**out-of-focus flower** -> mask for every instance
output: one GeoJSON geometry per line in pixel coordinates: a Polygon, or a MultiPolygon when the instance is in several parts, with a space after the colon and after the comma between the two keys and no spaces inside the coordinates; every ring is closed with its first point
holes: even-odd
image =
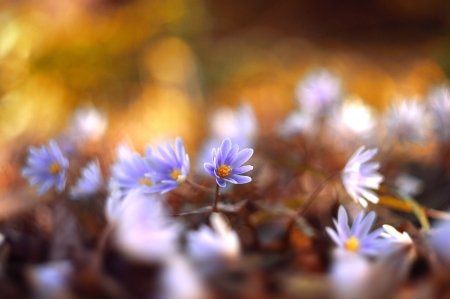
{"type": "Polygon", "coordinates": [[[438,138],[441,142],[446,142],[450,140],[450,88],[447,86],[439,86],[432,89],[429,93],[427,97],[429,105],[431,109],[432,114],[434,117],[434,129],[436,134],[438,138]]]}
{"type": "Polygon", "coordinates": [[[94,141],[98,140],[102,137],[106,130],[108,122],[106,116],[101,112],[97,109],[93,107],[86,107],[84,108],[80,108],[75,111],[72,118],[69,129],[69,133],[70,133],[81,141],[94,141]]]}
{"type": "Polygon", "coordinates": [[[179,248],[178,240],[181,230],[181,226],[170,217],[162,196],[158,193],[144,193],[143,190],[137,189],[129,193],[124,199],[116,213],[117,217],[116,243],[121,250],[131,258],[148,261],[165,260],[178,252],[179,248]]]}
{"type": "Polygon", "coordinates": [[[242,167],[241,165],[249,160],[253,153],[253,149],[247,148],[239,151],[239,146],[237,145],[232,146],[231,140],[226,137],[218,149],[213,148],[211,153],[212,159],[212,163],[205,163],[204,166],[205,170],[212,176],[216,178],[217,184],[222,187],[226,187],[226,182],[237,184],[243,184],[252,181],[251,177],[240,175],[253,169],[253,166],[247,165],[242,167]]]}
{"type": "Polygon", "coordinates": [[[441,221],[431,229],[429,233],[429,237],[430,243],[432,247],[441,261],[445,263],[446,265],[450,265],[450,237],[449,239],[450,233],[450,221],[441,221]]]}
{"type": "MultiPolygon", "coordinates": [[[[147,160],[142,157],[137,153],[132,151],[127,145],[120,145],[117,150],[117,162],[112,167],[112,173],[111,180],[116,182],[124,196],[125,196],[134,189],[141,189],[147,192],[151,192],[150,188],[154,185],[153,180],[146,175],[153,171],[147,160]]],[[[147,149],[147,153],[149,153],[150,149],[147,149]]]]}
{"type": "Polygon", "coordinates": [[[329,113],[336,107],[339,105],[342,99],[342,87],[341,80],[336,76],[332,74],[326,69],[319,69],[319,70],[309,73],[300,81],[295,90],[296,98],[302,111],[312,115],[315,117],[319,117],[329,113]]]}
{"type": "Polygon", "coordinates": [[[98,159],[89,162],[85,167],[81,169],[81,177],[77,181],[75,186],[71,189],[70,193],[72,198],[77,199],[89,196],[94,194],[100,190],[103,185],[103,179],[98,159]]]}
{"type": "Polygon", "coordinates": [[[426,107],[415,99],[404,99],[401,101],[396,103],[392,103],[387,113],[385,124],[386,127],[390,136],[399,140],[403,144],[406,142],[419,143],[417,144],[423,143],[428,136],[431,121],[427,112],[426,107]]]}
{"type": "Polygon", "coordinates": [[[364,213],[361,211],[356,217],[350,230],[348,224],[348,216],[344,207],[340,206],[338,213],[338,219],[333,219],[336,229],[336,231],[328,227],[325,229],[335,243],[340,247],[348,251],[360,253],[364,255],[373,256],[379,254],[380,250],[383,246],[383,240],[379,238],[384,230],[378,229],[370,233],[369,233],[373,225],[376,216],[375,212],[369,212],[364,218],[364,213]]]}
{"type": "Polygon", "coordinates": [[[191,256],[197,261],[208,263],[206,264],[217,262],[223,260],[234,260],[240,255],[240,243],[236,232],[232,230],[223,214],[213,212],[210,217],[210,222],[212,229],[206,225],[201,226],[199,230],[195,232],[190,232],[187,234],[188,250],[191,256]]]}
{"type": "Polygon", "coordinates": [[[330,131],[339,135],[339,139],[343,138],[351,141],[356,138],[360,140],[371,140],[374,136],[374,130],[377,124],[377,120],[371,107],[367,105],[360,99],[356,99],[344,103],[342,107],[333,111],[331,117],[327,120],[327,124],[330,131]]]}
{"type": "Polygon", "coordinates": [[[253,146],[256,135],[257,134],[258,126],[257,120],[252,107],[248,102],[244,102],[235,110],[228,108],[223,108],[217,111],[213,116],[211,120],[211,134],[213,139],[220,141],[228,137],[234,144],[238,144],[242,148],[253,146]]]}
{"type": "Polygon", "coordinates": [[[106,200],[105,207],[105,213],[106,217],[110,223],[117,223],[117,222],[120,218],[121,213],[122,209],[122,193],[118,184],[113,180],[111,180],[108,187],[109,191],[109,195],[106,200]]]}
{"type": "Polygon", "coordinates": [[[60,193],[62,192],[65,186],[67,169],[69,164],[68,160],[63,156],[58,145],[54,140],[50,140],[48,147],[42,145],[40,149],[32,146],[29,150],[29,154],[27,162],[27,166],[23,168],[22,175],[29,180],[30,185],[40,185],[38,192],[39,196],[43,194],[53,186],[55,186],[56,190],[60,193]]]}
{"type": "Polygon", "coordinates": [[[295,134],[299,134],[299,133],[307,135],[311,135],[316,133],[318,127],[315,123],[314,117],[310,114],[304,112],[298,111],[292,111],[282,123],[277,126],[276,130],[279,135],[283,137],[289,137],[295,134]]]}
{"type": "Polygon", "coordinates": [[[70,277],[73,273],[74,269],[73,265],[67,260],[61,260],[37,266],[30,269],[27,274],[32,286],[34,293],[34,298],[65,298],[69,296],[69,288],[70,284],[69,281],[70,277]]]}
{"type": "Polygon", "coordinates": [[[396,176],[394,183],[397,189],[400,194],[408,196],[413,197],[421,193],[423,189],[424,182],[418,178],[406,173],[400,173],[400,174],[396,176]]]}
{"type": "Polygon", "coordinates": [[[198,274],[188,260],[184,257],[180,255],[175,255],[166,260],[161,279],[162,290],[161,295],[157,298],[166,299],[202,299],[207,298],[206,290],[198,274]]]}
{"type": "Polygon", "coordinates": [[[413,242],[411,238],[407,232],[400,233],[400,232],[390,225],[386,224],[382,226],[385,232],[381,233],[381,236],[387,240],[393,243],[401,244],[410,246],[413,242]]]}
{"type": "Polygon", "coordinates": [[[159,154],[147,152],[147,158],[152,171],[146,175],[150,179],[156,184],[148,189],[148,192],[158,192],[165,193],[174,189],[186,181],[190,168],[189,156],[186,154],[183,142],[181,138],[176,138],[176,154],[170,145],[162,146],[158,146],[159,154]]]}
{"type": "Polygon", "coordinates": [[[346,190],[355,202],[359,202],[363,207],[367,207],[367,200],[368,200],[374,203],[378,203],[379,199],[377,195],[372,191],[367,189],[378,189],[380,184],[383,180],[383,176],[377,172],[380,166],[379,162],[367,162],[377,154],[378,149],[369,149],[364,151],[365,147],[361,146],[349,159],[341,174],[343,184],[346,190]]]}

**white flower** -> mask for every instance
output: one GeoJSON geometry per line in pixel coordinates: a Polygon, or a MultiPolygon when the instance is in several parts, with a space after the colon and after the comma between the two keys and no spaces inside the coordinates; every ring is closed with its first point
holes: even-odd
{"type": "Polygon", "coordinates": [[[424,182],[418,178],[409,174],[405,173],[400,173],[400,174],[396,176],[394,183],[397,189],[400,194],[408,196],[413,197],[421,193],[423,189],[424,185],[424,182]]]}
{"type": "Polygon", "coordinates": [[[390,241],[396,243],[408,245],[411,245],[413,242],[411,238],[407,232],[400,233],[400,232],[390,225],[386,224],[382,226],[385,231],[381,235],[381,236],[390,241]]]}
{"type": "Polygon", "coordinates": [[[125,197],[119,207],[116,206],[112,213],[117,220],[116,243],[121,250],[130,257],[142,260],[165,260],[178,252],[179,246],[178,241],[181,230],[181,226],[170,217],[162,196],[158,193],[145,194],[140,190],[134,190],[125,197]]]}
{"type": "Polygon", "coordinates": [[[404,99],[401,101],[396,103],[392,103],[387,113],[385,123],[388,133],[392,137],[397,138],[401,143],[410,142],[419,144],[424,142],[428,135],[430,124],[429,116],[424,105],[420,103],[415,99],[404,99]]]}
{"type": "Polygon", "coordinates": [[[73,132],[79,138],[84,141],[94,141],[98,140],[102,137],[106,130],[108,121],[104,114],[97,109],[93,107],[88,107],[84,108],[80,108],[75,111],[71,122],[69,131],[73,132]]]}
{"type": "Polygon", "coordinates": [[[72,198],[77,199],[89,196],[94,194],[99,191],[103,184],[103,180],[101,171],[98,159],[89,162],[85,167],[81,169],[81,177],[77,181],[75,186],[71,188],[70,194],[72,198]]]}
{"type": "Polygon", "coordinates": [[[450,90],[448,86],[439,86],[432,89],[429,93],[427,97],[430,108],[432,113],[434,117],[434,129],[436,134],[438,138],[441,142],[447,142],[450,138],[450,90]]]}
{"type": "Polygon", "coordinates": [[[223,108],[214,113],[211,119],[211,134],[215,140],[222,140],[229,137],[234,143],[238,144],[240,148],[252,147],[258,130],[258,123],[252,107],[248,102],[244,102],[234,110],[230,108],[223,108]]]}
{"type": "Polygon", "coordinates": [[[324,115],[330,112],[338,105],[339,105],[342,99],[342,91],[341,80],[336,76],[332,74],[326,69],[319,69],[317,71],[307,74],[301,82],[297,86],[295,92],[297,100],[302,111],[303,111],[317,117],[324,115]]]}
{"type": "Polygon", "coordinates": [[[368,140],[373,138],[375,128],[377,124],[377,120],[371,107],[366,105],[361,99],[357,98],[349,101],[346,101],[340,109],[334,110],[333,113],[327,123],[329,130],[339,135],[339,138],[351,139],[352,140],[355,138],[366,139],[368,140]]]}
{"type": "Polygon", "coordinates": [[[207,298],[205,288],[198,274],[188,260],[184,257],[180,255],[175,255],[168,259],[167,259],[163,269],[161,280],[162,290],[161,295],[157,298],[166,299],[200,299],[207,298]]]}
{"type": "Polygon", "coordinates": [[[190,232],[187,234],[188,246],[188,250],[191,256],[196,260],[200,262],[212,262],[221,260],[234,260],[240,255],[240,244],[237,233],[230,228],[224,215],[217,213],[212,213],[210,217],[210,222],[213,229],[203,225],[197,232],[190,232]]]}
{"type": "Polygon", "coordinates": [[[344,168],[341,175],[344,187],[355,202],[359,202],[363,207],[367,207],[367,200],[378,204],[379,198],[375,193],[368,189],[378,189],[380,184],[383,180],[383,176],[377,172],[380,166],[379,162],[367,162],[377,154],[378,149],[369,149],[364,151],[365,147],[361,146],[350,158],[344,168]]]}

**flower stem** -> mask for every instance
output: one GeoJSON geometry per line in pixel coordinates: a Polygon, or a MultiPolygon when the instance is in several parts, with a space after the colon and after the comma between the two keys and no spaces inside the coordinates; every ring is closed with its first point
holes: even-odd
{"type": "Polygon", "coordinates": [[[186,184],[187,183],[191,186],[199,190],[201,190],[207,193],[215,193],[215,191],[213,189],[205,187],[189,180],[186,180],[186,184]]]}
{"type": "Polygon", "coordinates": [[[214,204],[213,205],[212,212],[217,212],[219,211],[217,207],[219,198],[219,185],[216,185],[215,198],[214,204]]]}

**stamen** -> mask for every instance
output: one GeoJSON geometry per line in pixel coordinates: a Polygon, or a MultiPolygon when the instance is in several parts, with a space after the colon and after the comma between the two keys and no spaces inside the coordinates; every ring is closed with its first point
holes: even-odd
{"type": "Polygon", "coordinates": [[[231,171],[232,170],[230,166],[225,165],[221,165],[217,170],[217,175],[221,178],[227,178],[231,171]]]}
{"type": "Polygon", "coordinates": [[[171,178],[175,180],[177,180],[180,175],[181,175],[181,171],[178,169],[174,169],[170,175],[171,178]]]}
{"type": "Polygon", "coordinates": [[[354,236],[351,237],[351,238],[346,241],[345,246],[346,249],[352,252],[355,252],[359,250],[360,244],[358,239],[354,236]]]}
{"type": "Polygon", "coordinates": [[[55,162],[51,164],[49,168],[49,172],[54,175],[55,174],[59,173],[61,169],[61,165],[60,167],[59,163],[55,162]]]}
{"type": "Polygon", "coordinates": [[[145,177],[143,177],[139,179],[139,183],[143,185],[150,186],[152,186],[152,182],[149,178],[145,177]]]}

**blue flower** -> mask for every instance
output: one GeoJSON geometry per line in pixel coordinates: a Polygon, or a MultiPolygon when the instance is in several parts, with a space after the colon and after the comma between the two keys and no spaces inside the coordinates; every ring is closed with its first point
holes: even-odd
{"type": "Polygon", "coordinates": [[[446,86],[439,86],[432,89],[429,93],[427,97],[431,112],[434,117],[434,129],[439,141],[443,142],[447,142],[450,138],[450,87],[446,86]]]}
{"type": "Polygon", "coordinates": [[[147,157],[149,163],[153,171],[147,174],[147,177],[152,179],[155,183],[147,192],[160,192],[163,194],[176,188],[180,185],[185,182],[190,169],[189,156],[186,154],[183,142],[181,138],[176,138],[176,153],[170,145],[160,146],[158,148],[159,154],[148,152],[147,157]]]}
{"type": "Polygon", "coordinates": [[[383,180],[383,176],[377,172],[380,166],[379,162],[368,162],[378,153],[378,148],[365,150],[365,146],[361,146],[350,158],[344,168],[341,175],[344,187],[355,202],[359,202],[363,207],[367,207],[367,200],[368,200],[374,203],[378,203],[379,199],[375,193],[368,189],[378,189],[380,184],[383,180]]]}
{"type": "MultiPolygon", "coordinates": [[[[147,160],[142,157],[137,153],[132,151],[127,145],[120,145],[117,150],[117,162],[112,167],[111,184],[116,184],[121,192],[124,197],[131,191],[135,189],[140,189],[145,192],[151,192],[149,190],[154,184],[151,178],[147,177],[147,174],[151,173],[152,169],[147,160]]],[[[147,149],[147,154],[149,154],[150,149],[147,149]]]]}
{"type": "Polygon", "coordinates": [[[89,196],[94,194],[102,187],[103,183],[102,173],[100,167],[99,162],[96,158],[96,160],[90,161],[85,167],[81,169],[81,177],[77,181],[76,185],[71,189],[70,193],[72,198],[80,198],[89,196]]]}
{"type": "Polygon", "coordinates": [[[357,215],[350,230],[348,223],[348,216],[344,207],[340,206],[338,213],[338,220],[333,219],[336,229],[336,231],[328,227],[325,229],[335,243],[340,247],[348,251],[360,253],[366,255],[373,256],[379,254],[381,249],[385,246],[385,241],[379,237],[385,231],[382,229],[378,229],[370,233],[369,233],[373,225],[376,215],[373,211],[369,213],[365,217],[362,211],[357,215]]]}
{"type": "Polygon", "coordinates": [[[251,182],[251,177],[240,175],[253,169],[253,166],[247,165],[242,167],[241,165],[249,160],[253,153],[253,149],[247,148],[239,151],[239,146],[237,145],[232,146],[231,140],[227,137],[218,149],[213,148],[211,155],[212,157],[212,163],[205,163],[204,166],[205,170],[212,176],[216,178],[217,184],[222,187],[226,187],[226,182],[237,184],[242,184],[251,182]]]}
{"type": "Polygon", "coordinates": [[[23,168],[22,175],[29,180],[30,185],[40,185],[38,192],[39,196],[43,194],[53,186],[55,186],[56,190],[60,193],[62,192],[65,186],[67,169],[69,164],[68,160],[64,157],[58,145],[54,140],[50,140],[48,147],[42,145],[40,149],[33,147],[30,148],[27,162],[27,166],[23,168]]]}

